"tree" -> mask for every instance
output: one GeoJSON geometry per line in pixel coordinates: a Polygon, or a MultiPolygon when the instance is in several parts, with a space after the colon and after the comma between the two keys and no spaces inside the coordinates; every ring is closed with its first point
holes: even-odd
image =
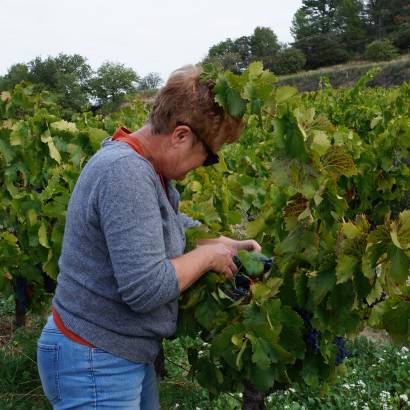
{"type": "Polygon", "coordinates": [[[292,29],[291,29],[295,39],[299,39],[314,35],[317,35],[332,32],[336,29],[335,19],[337,0],[303,0],[301,9],[300,7],[295,15],[293,22],[292,29]]]}
{"type": "Polygon", "coordinates": [[[229,37],[225,40],[220,42],[215,45],[214,45],[209,49],[208,54],[209,57],[221,57],[228,53],[236,52],[235,47],[233,42],[229,37]]]}
{"type": "Polygon", "coordinates": [[[243,36],[233,40],[229,38],[213,46],[209,49],[207,57],[202,62],[215,64],[221,67],[225,70],[229,70],[237,74],[242,73],[252,61],[262,61],[267,69],[271,69],[274,57],[280,49],[277,37],[271,29],[266,27],[256,27],[252,36],[243,36]]]}
{"type": "Polygon", "coordinates": [[[335,19],[336,30],[340,33],[342,40],[348,50],[355,52],[363,52],[365,45],[368,40],[366,30],[366,23],[364,15],[364,6],[361,0],[339,0],[336,10],[335,19]]]}
{"type": "Polygon", "coordinates": [[[252,54],[251,45],[252,37],[250,36],[242,36],[235,40],[233,44],[234,46],[234,52],[240,56],[240,60],[239,67],[241,71],[244,71],[249,65],[252,59],[252,54]]]}
{"type": "Polygon", "coordinates": [[[301,8],[296,11],[296,12],[292,20],[291,26],[290,30],[295,40],[299,40],[303,38],[309,37],[316,34],[314,28],[309,20],[308,14],[301,8]]]}
{"type": "Polygon", "coordinates": [[[7,74],[0,78],[0,91],[8,90],[12,90],[16,85],[22,81],[31,81],[30,73],[27,64],[22,63],[18,63],[11,66],[8,70],[7,74]]]}
{"type": "Polygon", "coordinates": [[[380,39],[400,29],[404,26],[410,24],[410,6],[408,0],[367,0],[365,9],[368,26],[368,31],[372,38],[376,39],[380,39]]]}
{"type": "Polygon", "coordinates": [[[82,56],[77,54],[72,55],[60,54],[56,57],[49,57],[43,61],[40,56],[28,63],[30,75],[30,80],[40,88],[44,88],[57,94],[58,98],[58,102],[63,108],[74,111],[80,111],[86,109],[89,104],[89,82],[92,76],[93,72],[90,66],[82,56]]]}
{"type": "Polygon", "coordinates": [[[326,34],[321,34],[302,39],[294,43],[294,46],[302,51],[306,57],[306,68],[311,69],[343,63],[348,60],[349,56],[344,44],[341,42],[339,37],[331,33],[326,34]]]}
{"type": "Polygon", "coordinates": [[[68,115],[72,112],[80,111],[88,108],[89,104],[89,82],[92,76],[93,72],[85,58],[77,54],[72,55],[60,54],[56,57],[49,57],[43,60],[41,57],[37,57],[26,64],[22,63],[16,64],[12,66],[0,82],[1,89],[13,89],[20,82],[24,80],[34,83],[36,91],[47,90],[53,92],[57,97],[57,102],[61,105],[68,115]]]}
{"type": "Polygon", "coordinates": [[[94,78],[91,80],[91,95],[95,98],[97,105],[105,110],[113,110],[119,107],[119,106],[124,100],[125,95],[137,91],[137,84],[140,79],[137,73],[132,68],[128,68],[123,65],[118,63],[106,62],[99,67],[94,78]]]}
{"type": "Polygon", "coordinates": [[[303,52],[299,49],[292,47],[284,48],[278,52],[273,61],[273,73],[280,75],[284,75],[298,72],[303,68],[306,62],[306,58],[303,52]]]}
{"type": "Polygon", "coordinates": [[[154,72],[150,72],[150,73],[143,77],[139,80],[138,90],[143,91],[151,90],[155,90],[159,88],[163,81],[159,74],[154,72]]]}
{"type": "Polygon", "coordinates": [[[230,38],[226,39],[226,40],[216,44],[209,49],[207,57],[203,61],[203,63],[210,63],[215,64],[221,67],[225,70],[228,70],[238,74],[240,73],[243,65],[241,54],[237,52],[238,48],[230,38]]]}
{"type": "Polygon", "coordinates": [[[269,28],[265,27],[256,27],[250,41],[251,55],[252,61],[262,61],[267,69],[272,69],[272,57],[279,51],[280,47],[276,34],[269,28]]]}

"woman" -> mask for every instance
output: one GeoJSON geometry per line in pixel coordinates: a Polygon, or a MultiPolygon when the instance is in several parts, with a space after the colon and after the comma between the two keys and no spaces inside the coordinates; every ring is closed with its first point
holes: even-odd
{"type": "Polygon", "coordinates": [[[56,293],[52,303],[52,312],[38,342],[38,366],[44,390],[55,409],[115,409],[159,409],[159,402],[153,365],[162,339],[175,333],[178,295],[210,269],[231,278],[237,270],[231,258],[237,249],[261,250],[255,241],[237,241],[224,237],[203,241],[191,252],[185,253],[185,229],[199,223],[178,212],[179,194],[169,181],[183,179],[188,172],[198,167],[215,163],[219,159],[215,153],[225,143],[232,143],[239,137],[241,121],[228,116],[215,102],[211,87],[200,80],[201,67],[188,66],[174,72],[159,93],[147,122],[142,128],[132,133],[120,128],[113,137],[104,141],[100,150],[91,158],[82,171],[69,201],[56,293]]]}

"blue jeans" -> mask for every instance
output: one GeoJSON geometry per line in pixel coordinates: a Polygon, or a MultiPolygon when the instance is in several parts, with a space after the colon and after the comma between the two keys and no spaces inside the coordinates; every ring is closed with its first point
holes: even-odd
{"type": "Polygon", "coordinates": [[[144,410],[159,410],[159,405],[156,377],[153,364],[141,363],[135,363],[113,355],[99,348],[91,348],[72,341],[60,332],[56,326],[52,317],[50,315],[38,342],[37,359],[38,368],[44,392],[55,410],[74,409],[82,410],[101,409],[144,410]]]}

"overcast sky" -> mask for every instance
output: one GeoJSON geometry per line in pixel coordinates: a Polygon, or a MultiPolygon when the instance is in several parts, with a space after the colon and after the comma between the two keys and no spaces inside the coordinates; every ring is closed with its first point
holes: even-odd
{"type": "Polygon", "coordinates": [[[59,53],[73,54],[77,53],[87,58],[91,66],[95,69],[105,61],[118,62],[132,68],[140,75],[145,75],[149,72],[158,72],[164,80],[175,69],[185,64],[200,62],[211,46],[227,38],[233,39],[245,35],[251,35],[256,26],[271,27],[281,42],[291,42],[292,38],[289,28],[294,12],[301,6],[302,0],[144,0],[0,0],[0,75],[4,75],[12,64],[29,61],[37,56],[46,57],[50,55],[55,56],[59,53]]]}

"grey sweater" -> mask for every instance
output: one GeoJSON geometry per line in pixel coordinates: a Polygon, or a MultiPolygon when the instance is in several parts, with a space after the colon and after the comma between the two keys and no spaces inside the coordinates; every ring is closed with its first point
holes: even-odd
{"type": "Polygon", "coordinates": [[[89,160],[79,176],[68,205],[56,293],[53,300],[53,305],[66,327],[95,346],[134,362],[151,362],[155,360],[162,338],[171,336],[175,332],[177,319],[179,288],[175,270],[169,259],[182,255],[185,247],[185,229],[199,223],[178,212],[179,193],[168,181],[169,200],[165,193],[158,176],[149,161],[143,158],[125,143],[108,138],[102,142],[102,148],[89,160]]]}

